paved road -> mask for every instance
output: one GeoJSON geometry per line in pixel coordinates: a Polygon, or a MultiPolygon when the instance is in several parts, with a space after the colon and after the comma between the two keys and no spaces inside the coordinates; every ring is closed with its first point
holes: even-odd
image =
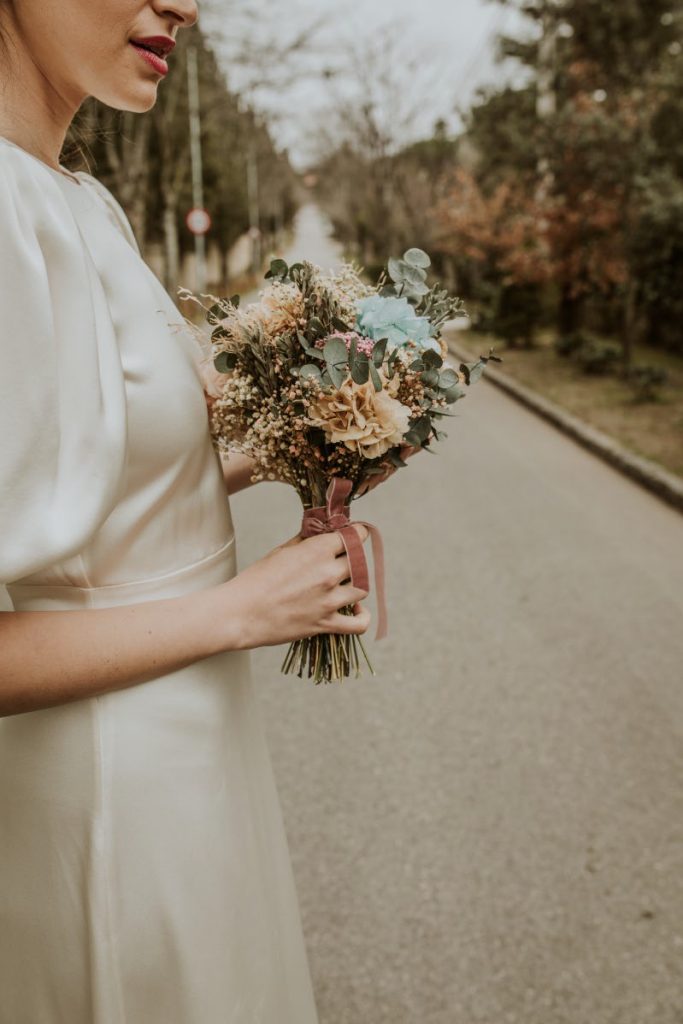
{"type": "MultiPolygon", "coordinates": [[[[491,386],[482,383],[459,404],[440,457],[418,456],[405,477],[396,477],[365,500],[362,513],[382,527],[387,550],[391,637],[372,647],[379,676],[326,687],[278,675],[282,650],[256,652],[255,666],[292,853],[321,1024],[681,1024],[683,1020],[683,518],[491,386]]],[[[298,501],[281,485],[264,485],[233,499],[242,566],[299,529],[298,501]]],[[[310,207],[302,213],[293,254],[331,264],[337,258],[318,213],[310,207]]]]}

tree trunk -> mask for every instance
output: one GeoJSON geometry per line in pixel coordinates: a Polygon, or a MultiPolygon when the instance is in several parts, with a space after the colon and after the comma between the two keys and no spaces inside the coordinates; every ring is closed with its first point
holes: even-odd
{"type": "Polygon", "coordinates": [[[145,240],[146,236],[147,210],[147,198],[141,190],[136,197],[129,212],[129,216],[134,233],[142,252],[144,253],[145,240]]]}
{"type": "Polygon", "coordinates": [[[165,197],[163,216],[164,240],[164,282],[166,289],[173,298],[177,293],[179,270],[179,244],[177,226],[177,197],[165,197]]]}
{"type": "Polygon", "coordinates": [[[583,318],[584,297],[573,295],[571,291],[571,284],[568,282],[563,284],[558,311],[558,331],[561,337],[572,333],[582,328],[583,318]]]}
{"type": "Polygon", "coordinates": [[[624,369],[628,371],[632,364],[636,329],[636,290],[635,283],[630,279],[626,286],[623,305],[621,339],[624,369]]]}

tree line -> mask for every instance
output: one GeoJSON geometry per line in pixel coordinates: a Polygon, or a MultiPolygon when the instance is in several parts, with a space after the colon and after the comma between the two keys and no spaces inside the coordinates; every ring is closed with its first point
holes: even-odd
{"type": "Polygon", "coordinates": [[[391,133],[392,94],[378,96],[346,113],[338,144],[318,163],[319,192],[343,241],[370,268],[408,244],[429,250],[447,281],[470,299],[481,324],[506,337],[511,344],[532,346],[538,327],[552,327],[568,349],[587,330],[611,337],[626,368],[632,363],[634,345],[641,342],[683,354],[683,135],[682,5],[680,0],[621,0],[617,5],[598,0],[495,0],[516,7],[525,18],[529,31],[499,41],[501,58],[513,59],[524,72],[520,83],[482,90],[464,118],[464,131],[452,138],[441,121],[430,138],[407,147],[398,145],[391,133]]]}
{"type": "Polygon", "coordinates": [[[186,225],[184,216],[193,207],[190,144],[187,51],[192,46],[197,55],[205,207],[209,210],[213,224],[206,241],[219,247],[223,263],[220,286],[228,282],[227,257],[234,242],[249,229],[257,228],[266,244],[290,223],[295,212],[297,180],[286,153],[277,146],[267,124],[229,84],[202,30],[197,25],[179,34],[167,77],[160,86],[156,106],[144,114],[116,111],[90,98],[84,103],[69,132],[63,154],[64,165],[90,171],[109,188],[125,209],[144,255],[154,245],[163,253],[163,280],[171,295],[176,296],[182,257],[194,248],[194,239],[186,225]]]}

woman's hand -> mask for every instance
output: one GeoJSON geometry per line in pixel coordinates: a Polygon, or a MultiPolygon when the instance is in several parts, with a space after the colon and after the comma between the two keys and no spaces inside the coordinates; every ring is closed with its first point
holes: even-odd
{"type": "MultiPolygon", "coordinates": [[[[375,488],[389,479],[398,469],[389,463],[383,473],[373,474],[359,489],[356,493],[358,497],[364,496],[375,488]]],[[[400,457],[404,461],[418,452],[422,450],[420,446],[416,446],[403,445],[399,450],[400,457]]]]}
{"type": "MultiPolygon", "coordinates": [[[[324,633],[337,634],[361,634],[366,632],[370,623],[370,612],[359,603],[369,596],[367,592],[354,587],[350,582],[350,567],[341,536],[335,532],[302,539],[299,534],[278,547],[218,588],[225,596],[225,627],[230,632],[229,645],[231,649],[248,649],[285,643],[324,633]],[[348,606],[354,607],[354,615],[343,614],[340,610],[348,606]]],[[[363,542],[367,539],[368,529],[362,524],[353,525],[363,542]]]]}

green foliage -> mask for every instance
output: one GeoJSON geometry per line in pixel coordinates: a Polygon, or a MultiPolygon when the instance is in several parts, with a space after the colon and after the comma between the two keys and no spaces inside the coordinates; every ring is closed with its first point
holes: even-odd
{"type": "Polygon", "coordinates": [[[554,342],[554,348],[557,354],[565,359],[575,355],[591,341],[591,336],[584,330],[578,330],[567,334],[560,335],[554,342]]]}
{"type": "Polygon", "coordinates": [[[430,289],[427,283],[427,270],[431,265],[431,259],[423,250],[416,248],[411,248],[405,253],[402,259],[391,258],[388,263],[388,273],[394,284],[393,290],[397,296],[404,296],[413,301],[417,302],[429,293],[430,289]]]}
{"type": "Polygon", "coordinates": [[[290,222],[295,211],[295,176],[286,157],[276,147],[266,125],[258,120],[226,83],[225,74],[199,26],[179,33],[168,76],[160,83],[156,105],[143,115],[117,111],[91,98],[85,101],[67,136],[63,157],[66,166],[87,168],[112,191],[128,215],[143,253],[151,245],[163,246],[166,259],[194,250],[194,240],[185,223],[185,213],[194,205],[190,169],[186,51],[191,44],[197,50],[202,142],[204,202],[212,217],[212,228],[207,238],[225,254],[250,225],[247,188],[247,158],[251,147],[256,158],[260,183],[260,228],[266,240],[276,228],[290,222]]]}
{"type": "Polygon", "coordinates": [[[661,388],[668,382],[669,374],[664,367],[643,364],[631,367],[627,375],[627,381],[631,386],[634,393],[634,397],[637,402],[650,402],[657,401],[660,397],[661,388]]]}
{"type": "Polygon", "coordinates": [[[506,87],[498,93],[492,90],[480,91],[474,104],[466,118],[467,136],[477,153],[477,176],[487,190],[511,175],[525,179],[532,179],[536,173],[538,162],[539,128],[536,107],[536,89],[530,85],[522,88],[506,87]]]}
{"type": "Polygon", "coordinates": [[[683,180],[670,172],[660,171],[644,181],[641,189],[638,215],[630,242],[631,258],[637,283],[638,303],[644,319],[644,342],[683,355],[683,333],[680,328],[683,321],[683,180]]]}
{"type": "Polygon", "coordinates": [[[539,286],[531,284],[523,285],[510,284],[501,286],[498,292],[497,303],[492,320],[493,330],[508,342],[511,347],[520,347],[533,348],[535,333],[541,319],[541,299],[539,286]]]}
{"type": "Polygon", "coordinates": [[[584,373],[592,375],[605,375],[613,371],[618,364],[622,356],[622,351],[619,345],[609,342],[604,342],[597,339],[592,339],[585,342],[577,353],[577,360],[584,373]]]}

